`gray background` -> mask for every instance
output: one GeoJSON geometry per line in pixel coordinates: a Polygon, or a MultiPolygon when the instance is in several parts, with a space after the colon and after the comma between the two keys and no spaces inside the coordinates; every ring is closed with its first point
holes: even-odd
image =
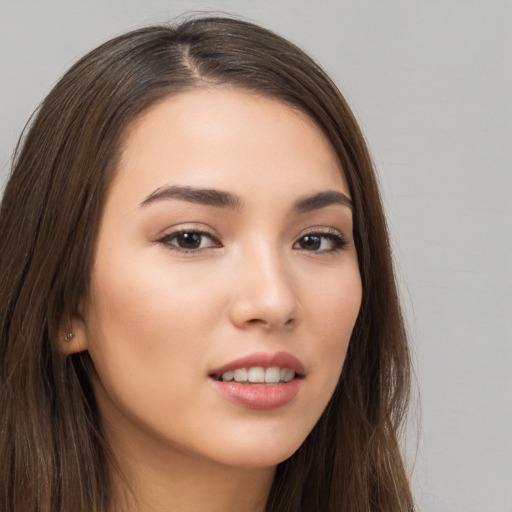
{"type": "Polygon", "coordinates": [[[163,20],[191,10],[221,10],[245,16],[288,37],[316,57],[337,82],[356,112],[369,141],[381,178],[413,346],[421,407],[416,416],[420,424],[419,437],[414,422],[409,430],[407,451],[418,503],[424,512],[473,512],[512,511],[512,275],[511,141],[512,131],[512,3],[508,1],[433,0],[425,1],[249,1],[91,0],[82,2],[69,0],[2,0],[0,7],[0,181],[6,181],[10,156],[25,121],[56,80],[78,57],[101,42],[128,29],[163,20]]]}

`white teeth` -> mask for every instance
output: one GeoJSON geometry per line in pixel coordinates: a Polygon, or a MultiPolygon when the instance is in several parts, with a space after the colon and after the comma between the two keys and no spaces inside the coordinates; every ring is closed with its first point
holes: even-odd
{"type": "Polygon", "coordinates": [[[256,383],[260,383],[265,382],[265,370],[261,367],[251,367],[247,372],[247,379],[249,382],[256,383]]]}
{"type": "Polygon", "coordinates": [[[273,368],[267,368],[265,372],[265,382],[270,383],[277,383],[281,380],[280,377],[280,369],[275,367],[271,367],[273,368]]]}
{"type": "Polygon", "coordinates": [[[248,380],[247,374],[247,370],[244,368],[240,369],[236,369],[234,372],[234,380],[238,382],[244,382],[248,380]]]}
{"type": "Polygon", "coordinates": [[[229,381],[234,379],[234,372],[232,371],[228,371],[222,374],[222,380],[225,381],[229,381]]]}
{"type": "Polygon", "coordinates": [[[269,368],[257,367],[251,367],[250,369],[242,368],[231,371],[225,371],[219,379],[225,382],[229,381],[259,383],[277,384],[280,382],[289,382],[295,377],[295,373],[292,369],[273,367],[269,368]]]}
{"type": "Polygon", "coordinates": [[[295,372],[291,370],[286,370],[286,372],[283,379],[285,381],[283,382],[288,382],[292,380],[294,378],[295,374],[295,372]]]}

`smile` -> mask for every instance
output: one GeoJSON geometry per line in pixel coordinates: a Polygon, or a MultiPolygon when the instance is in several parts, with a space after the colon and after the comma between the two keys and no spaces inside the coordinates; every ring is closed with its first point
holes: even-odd
{"type": "Polygon", "coordinates": [[[291,354],[283,352],[275,353],[257,353],[234,360],[216,369],[209,374],[209,382],[222,397],[240,407],[256,410],[269,410],[278,409],[292,402],[299,393],[304,384],[305,368],[301,361],[291,354]]]}
{"type": "Polygon", "coordinates": [[[225,382],[233,381],[238,382],[277,384],[291,381],[296,376],[295,371],[288,368],[270,367],[271,368],[255,367],[251,367],[249,368],[239,368],[232,371],[227,371],[223,373],[218,380],[225,382]]]}

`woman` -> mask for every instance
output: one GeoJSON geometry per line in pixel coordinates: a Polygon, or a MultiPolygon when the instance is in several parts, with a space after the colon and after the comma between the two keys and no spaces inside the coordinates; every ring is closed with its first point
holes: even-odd
{"type": "Polygon", "coordinates": [[[222,18],[199,18],[174,26],[147,27],[113,39],[90,53],[71,68],[46,98],[21,145],[3,198],[0,221],[1,414],[1,507],[14,512],[221,510],[268,511],[412,511],[413,503],[397,440],[406,405],[409,379],[409,356],[392,270],[389,245],[377,185],[363,137],[343,97],[322,70],[294,45],[266,30],[246,22],[222,18]]]}

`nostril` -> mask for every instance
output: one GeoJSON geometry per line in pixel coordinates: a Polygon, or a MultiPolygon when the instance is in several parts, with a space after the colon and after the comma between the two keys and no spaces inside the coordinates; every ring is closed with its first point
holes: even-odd
{"type": "Polygon", "coordinates": [[[282,297],[265,295],[262,291],[261,293],[252,295],[248,293],[241,297],[236,297],[230,306],[229,313],[230,320],[239,328],[248,328],[277,329],[281,328],[292,329],[300,322],[300,306],[298,301],[294,296],[292,301],[289,297],[282,297]]]}
{"type": "Polygon", "coordinates": [[[267,322],[261,319],[255,318],[247,321],[247,323],[252,324],[267,324],[267,322]]]}
{"type": "MultiPolygon", "coordinates": [[[[257,318],[255,318],[247,320],[246,325],[258,326],[267,327],[273,327],[277,326],[277,323],[274,324],[274,322],[270,320],[266,320],[257,318]]],[[[290,318],[283,323],[281,325],[285,327],[291,327],[295,324],[295,320],[294,318],[290,318]]]]}

